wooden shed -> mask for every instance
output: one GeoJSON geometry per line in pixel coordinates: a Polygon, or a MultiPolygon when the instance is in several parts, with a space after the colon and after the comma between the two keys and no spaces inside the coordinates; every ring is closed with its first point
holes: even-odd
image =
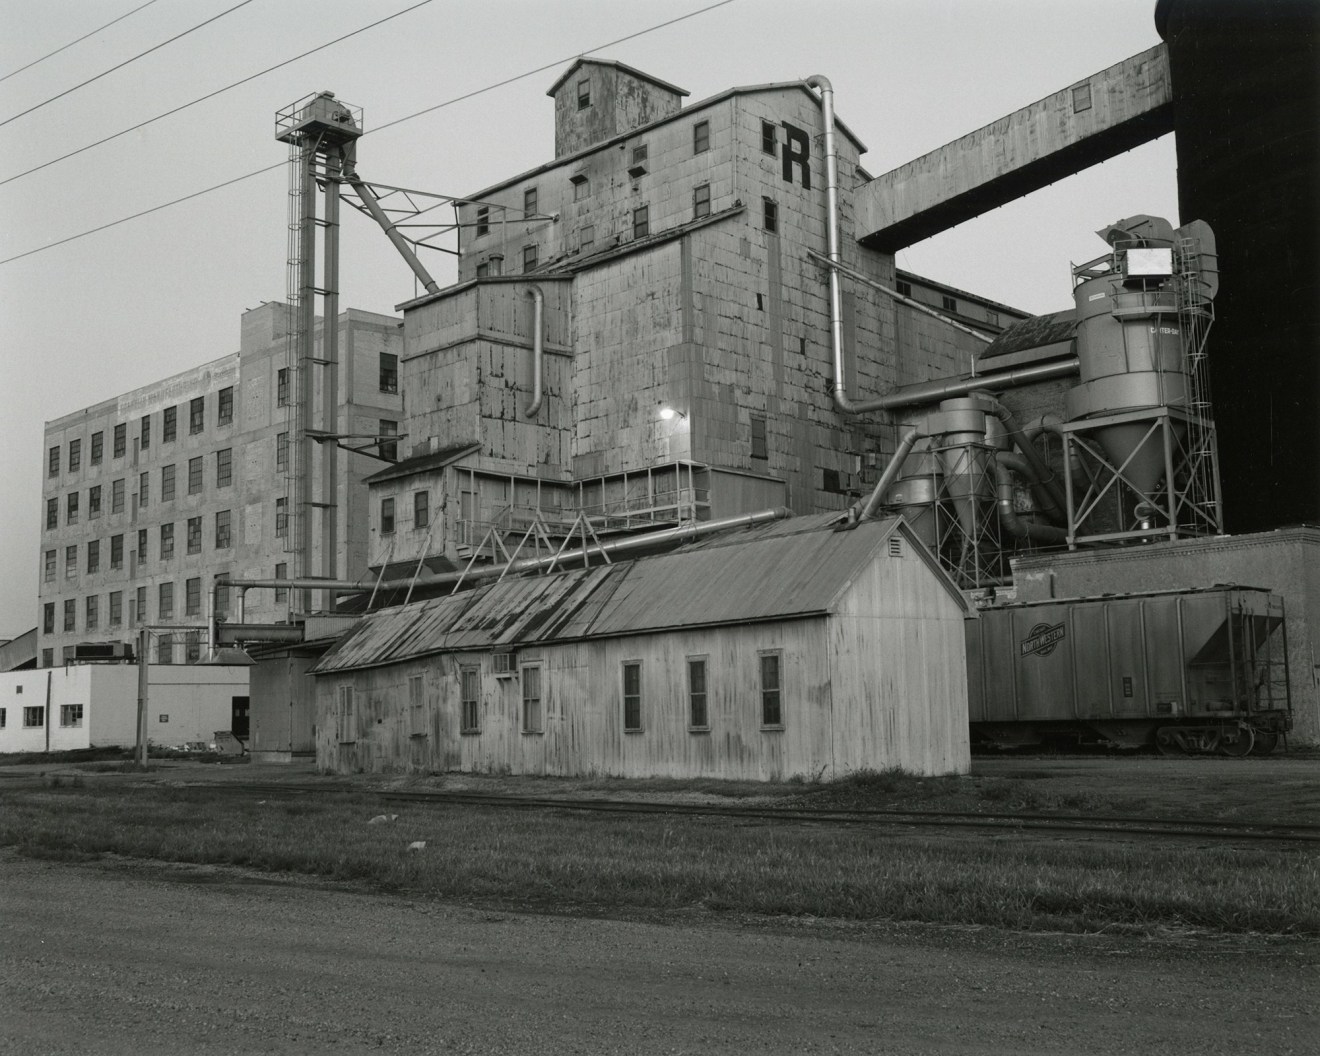
{"type": "Polygon", "coordinates": [[[721,536],[670,554],[540,576],[504,579],[488,586],[370,613],[315,665],[317,766],[324,771],[472,771],[559,775],[696,776],[751,779],[830,778],[856,770],[898,767],[923,775],[967,772],[969,761],[963,597],[900,518],[840,527],[837,513],[784,521],[721,536]]]}

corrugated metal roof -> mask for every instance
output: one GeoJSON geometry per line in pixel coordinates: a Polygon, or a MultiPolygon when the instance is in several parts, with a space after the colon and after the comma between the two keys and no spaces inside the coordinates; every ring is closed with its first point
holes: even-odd
{"type": "Polygon", "coordinates": [[[866,522],[839,532],[830,527],[837,514],[774,523],[673,553],[551,575],[506,579],[478,589],[369,614],[314,667],[316,674],[375,666],[433,653],[634,634],[683,627],[720,625],[828,614],[850,584],[903,522],[897,519],[866,522]]]}

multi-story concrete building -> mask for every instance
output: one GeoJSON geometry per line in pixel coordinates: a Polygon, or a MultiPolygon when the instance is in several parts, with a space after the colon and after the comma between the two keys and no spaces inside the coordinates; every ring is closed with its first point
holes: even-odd
{"type": "MultiPolygon", "coordinates": [[[[214,578],[270,578],[291,573],[290,405],[294,397],[286,340],[290,308],[272,301],[244,314],[239,352],[46,423],[38,614],[38,661],[43,668],[66,663],[79,643],[128,642],[143,624],[205,625],[214,578]]],[[[372,436],[396,432],[402,415],[397,372],[402,341],[396,318],[351,309],[339,315],[339,429],[343,434],[372,436]]],[[[363,478],[381,464],[366,453],[348,454],[339,479],[337,549],[332,562],[317,561],[340,576],[355,577],[365,572],[367,496],[363,478]]],[[[204,632],[157,634],[157,662],[192,662],[200,657],[204,632]]],[[[289,619],[290,592],[252,593],[246,609],[252,619],[278,623],[289,619]]],[[[221,587],[216,614],[223,617],[229,599],[221,587]]]]}
{"type": "MultiPolygon", "coordinates": [[[[373,564],[452,566],[483,547],[493,531],[562,537],[584,515],[598,531],[708,518],[779,505],[804,513],[842,510],[874,481],[896,439],[892,418],[845,416],[833,404],[829,292],[824,268],[806,250],[825,251],[827,222],[820,100],[802,81],[734,89],[682,107],[683,90],[619,63],[579,59],[551,87],[556,125],[556,159],[473,195],[458,206],[461,235],[457,285],[405,303],[403,378],[411,456],[373,476],[373,564]]],[[[869,287],[851,287],[842,298],[848,390],[871,393],[966,370],[980,342],[869,287]]],[[[1023,313],[896,271],[893,257],[843,239],[846,266],[993,336],[1023,313]]],[[[852,225],[850,190],[870,180],[859,164],[865,146],[840,122],[838,140],[842,224],[852,225]]]]}

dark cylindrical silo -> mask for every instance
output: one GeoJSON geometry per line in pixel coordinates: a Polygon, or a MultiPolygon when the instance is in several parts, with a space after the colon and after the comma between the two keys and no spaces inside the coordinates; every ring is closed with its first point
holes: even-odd
{"type": "Polygon", "coordinates": [[[1208,221],[1218,238],[1221,285],[1208,347],[1227,530],[1236,533],[1320,520],[1320,14],[1320,0],[1158,0],[1155,25],[1168,46],[1174,101],[1180,219],[1208,221]]]}

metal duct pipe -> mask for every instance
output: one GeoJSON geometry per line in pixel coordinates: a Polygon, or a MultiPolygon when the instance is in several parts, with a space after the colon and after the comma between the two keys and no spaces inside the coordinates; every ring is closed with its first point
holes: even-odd
{"type": "Polygon", "coordinates": [[[440,288],[384,211],[375,195],[355,171],[346,171],[344,177],[355,190],[371,215],[380,226],[414,273],[423,284],[428,293],[438,293],[440,288]]]}
{"type": "Polygon", "coordinates": [[[1080,369],[1077,357],[1046,364],[1040,364],[974,377],[930,381],[902,387],[883,397],[868,401],[860,407],[864,410],[892,410],[913,407],[971,394],[977,391],[995,391],[1041,381],[1076,375],[1080,369]]]}
{"type": "Polygon", "coordinates": [[[537,286],[531,286],[527,293],[532,297],[534,306],[533,325],[533,390],[531,402],[524,408],[524,417],[533,418],[538,412],[543,402],[544,313],[544,298],[542,290],[537,286]]]}
{"type": "Polygon", "coordinates": [[[991,399],[986,410],[1003,424],[1009,438],[1027,461],[1040,484],[1045,501],[1042,505],[1042,511],[1049,519],[1058,523],[1066,519],[1067,500],[1055,482],[1055,475],[1045,462],[1030,439],[1025,436],[1022,429],[1010,411],[998,401],[991,399]]]}
{"type": "Polygon", "coordinates": [[[1068,537],[1067,528],[1034,524],[1023,520],[1013,508],[1013,484],[1009,470],[1019,471],[1030,482],[1034,480],[1034,475],[1027,460],[1007,452],[995,452],[995,471],[997,490],[997,507],[1000,521],[1011,534],[1018,538],[1036,542],[1059,543],[1066,542],[1068,537]]]}
{"type": "Polygon", "coordinates": [[[926,432],[919,427],[913,425],[902,437],[896,450],[858,516],[857,520],[867,520],[874,516],[875,511],[881,504],[883,497],[898,477],[904,462],[917,440],[927,436],[926,432]]]}
{"type": "Polygon", "coordinates": [[[819,88],[824,128],[824,146],[826,167],[827,243],[829,263],[830,333],[834,375],[833,386],[833,398],[836,405],[842,412],[856,414],[863,410],[848,398],[845,389],[843,354],[841,278],[837,267],[841,263],[840,250],[840,229],[838,198],[838,172],[835,133],[835,121],[832,83],[822,75],[814,75],[805,81],[808,88],[819,88]]]}

